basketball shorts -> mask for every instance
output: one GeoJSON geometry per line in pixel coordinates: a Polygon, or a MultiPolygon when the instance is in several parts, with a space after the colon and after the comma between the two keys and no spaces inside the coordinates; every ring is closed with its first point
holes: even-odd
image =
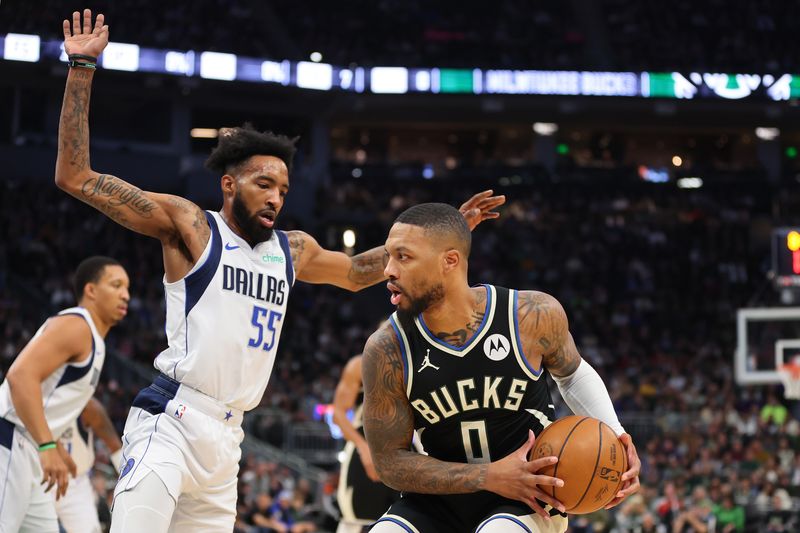
{"type": "Polygon", "coordinates": [[[487,492],[458,495],[430,495],[406,493],[377,521],[374,530],[389,532],[408,533],[478,533],[485,529],[532,533],[565,533],[568,525],[567,517],[548,506],[543,507],[550,512],[550,522],[535,514],[527,505],[487,492]]]}
{"type": "MultiPolygon", "coordinates": [[[[241,457],[240,445],[244,436],[241,426],[242,412],[231,408],[212,398],[160,374],[150,386],[142,390],[135,399],[124,428],[121,473],[114,492],[115,501],[124,492],[133,490],[151,471],[161,480],[175,503],[170,531],[233,531],[236,514],[238,464],[241,457]]],[[[112,523],[114,520],[114,507],[112,503],[112,523]]]]}
{"type": "Polygon", "coordinates": [[[344,449],[344,459],[341,466],[341,471],[337,493],[337,497],[343,521],[368,525],[380,518],[399,497],[399,493],[381,483],[372,481],[367,475],[359,454],[354,443],[347,442],[344,449]]]}
{"type": "Polygon", "coordinates": [[[66,533],[101,533],[101,527],[99,521],[97,509],[97,498],[88,472],[70,480],[66,494],[56,502],[56,510],[59,522],[66,533]]]}
{"type": "Polygon", "coordinates": [[[55,533],[59,531],[56,514],[54,499],[56,487],[53,487],[49,493],[45,493],[46,486],[41,484],[43,473],[35,444],[13,423],[0,417],[0,533],[55,533]]]}

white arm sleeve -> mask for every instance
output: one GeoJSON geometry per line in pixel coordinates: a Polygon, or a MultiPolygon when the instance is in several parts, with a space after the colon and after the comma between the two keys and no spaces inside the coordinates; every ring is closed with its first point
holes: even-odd
{"type": "Polygon", "coordinates": [[[593,367],[587,362],[582,360],[575,372],[571,375],[562,377],[552,376],[557,385],[562,396],[569,407],[575,414],[593,417],[609,425],[618,436],[625,432],[619,421],[604,382],[593,367]]]}

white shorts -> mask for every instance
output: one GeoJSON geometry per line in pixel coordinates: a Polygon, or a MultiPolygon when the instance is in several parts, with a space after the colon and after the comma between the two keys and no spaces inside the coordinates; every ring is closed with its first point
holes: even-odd
{"type": "Polygon", "coordinates": [[[97,511],[97,496],[92,486],[90,475],[86,472],[70,480],[66,494],[56,502],[56,510],[59,522],[67,533],[102,533],[97,511]]]}
{"type": "Polygon", "coordinates": [[[12,423],[0,417],[0,533],[59,533],[54,501],[55,486],[48,494],[44,492],[46,486],[41,484],[43,474],[36,446],[12,423]]]}
{"type": "MultiPolygon", "coordinates": [[[[123,492],[133,490],[148,473],[153,472],[163,483],[176,504],[170,531],[232,531],[235,522],[237,495],[237,478],[241,453],[240,445],[244,436],[241,426],[243,412],[232,409],[201,393],[161,375],[151,385],[142,390],[135,399],[126,423],[123,439],[123,466],[114,493],[115,500],[123,492]]],[[[114,520],[114,508],[112,503],[112,523],[114,520]]]]}

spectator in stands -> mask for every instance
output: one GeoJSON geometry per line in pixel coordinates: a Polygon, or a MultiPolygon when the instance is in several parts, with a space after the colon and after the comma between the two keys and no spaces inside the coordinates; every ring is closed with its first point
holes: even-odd
{"type": "Polygon", "coordinates": [[[745,515],[744,508],[734,502],[733,492],[731,486],[725,486],[722,491],[722,503],[714,505],[713,512],[716,519],[717,526],[719,533],[732,533],[744,531],[745,519],[745,515]]]}

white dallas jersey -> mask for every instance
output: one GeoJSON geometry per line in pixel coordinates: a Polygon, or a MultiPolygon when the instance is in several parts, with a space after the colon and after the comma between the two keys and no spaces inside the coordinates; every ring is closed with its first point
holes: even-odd
{"type": "MultiPolygon", "coordinates": [[[[88,357],[77,363],[68,363],[61,366],[41,383],[45,415],[50,430],[54,436],[59,436],[77,419],[93,395],[99,379],[105,357],[105,345],[103,337],[99,334],[88,311],[80,306],[60,311],[59,316],[73,314],[82,316],[88,324],[92,334],[93,348],[88,357]]],[[[16,424],[21,430],[25,426],[19,418],[13,405],[8,382],[4,381],[0,387],[0,416],[16,424]]],[[[39,329],[34,338],[40,335],[48,325],[49,318],[39,329]]]]}
{"type": "Polygon", "coordinates": [[[165,375],[237,409],[245,411],[257,406],[267,386],[274,362],[294,274],[288,240],[284,232],[275,230],[270,239],[252,248],[229,228],[219,213],[207,211],[206,215],[211,231],[211,237],[202,255],[190,272],[182,279],[172,283],[164,282],[166,298],[166,333],[169,347],[155,358],[154,366],[165,375]]]}
{"type": "Polygon", "coordinates": [[[59,439],[65,450],[69,453],[76,465],[77,469],[76,477],[82,475],[90,470],[94,465],[95,460],[94,443],[94,437],[92,429],[84,427],[79,418],[77,418],[60,437],[59,439]]]}

